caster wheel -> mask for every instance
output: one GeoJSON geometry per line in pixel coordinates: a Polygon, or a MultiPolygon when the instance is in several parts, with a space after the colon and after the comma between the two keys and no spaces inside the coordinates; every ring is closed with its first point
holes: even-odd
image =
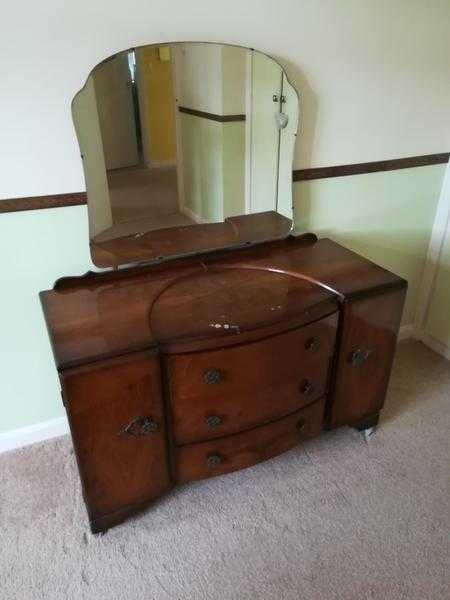
{"type": "Polygon", "coordinates": [[[356,424],[352,426],[363,434],[366,440],[373,435],[377,427],[379,420],[379,413],[375,413],[356,424]]]}
{"type": "Polygon", "coordinates": [[[370,438],[375,434],[377,428],[374,426],[372,427],[370,427],[360,431],[366,441],[370,438]]]}

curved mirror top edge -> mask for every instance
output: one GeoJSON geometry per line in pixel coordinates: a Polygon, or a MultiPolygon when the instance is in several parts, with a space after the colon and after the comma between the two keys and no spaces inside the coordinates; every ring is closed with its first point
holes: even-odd
{"type": "Polygon", "coordinates": [[[104,60],[91,70],[85,84],[72,100],[72,114],[83,163],[88,203],[90,249],[93,262],[99,268],[121,267],[283,238],[293,231],[292,167],[299,116],[299,98],[281,65],[268,55],[250,48],[206,42],[176,42],[141,46],[120,52],[104,60]]]}

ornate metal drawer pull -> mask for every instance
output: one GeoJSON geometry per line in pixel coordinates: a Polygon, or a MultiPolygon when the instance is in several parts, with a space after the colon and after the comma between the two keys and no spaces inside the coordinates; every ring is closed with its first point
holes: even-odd
{"type": "Polygon", "coordinates": [[[146,436],[156,432],[159,428],[159,424],[150,417],[139,416],[134,419],[124,428],[120,432],[120,434],[125,435],[129,435],[135,437],[146,436]]]}
{"type": "Polygon", "coordinates": [[[350,358],[350,363],[355,367],[359,367],[363,365],[367,360],[372,352],[372,349],[364,349],[358,348],[351,353],[350,358]]]}
{"type": "Polygon", "coordinates": [[[310,380],[306,379],[304,379],[300,384],[300,392],[305,395],[310,395],[315,391],[315,387],[310,380]]]}
{"type": "Polygon", "coordinates": [[[223,421],[221,417],[217,415],[213,415],[205,418],[207,419],[205,419],[207,425],[211,428],[213,428],[217,427],[222,424],[223,421]]]}
{"type": "Polygon", "coordinates": [[[220,370],[216,369],[208,369],[203,372],[203,379],[204,383],[209,384],[216,384],[220,383],[223,379],[223,374],[220,370]]]}
{"type": "Polygon", "coordinates": [[[312,337],[307,340],[305,344],[305,349],[310,351],[315,352],[319,349],[321,345],[320,340],[314,337],[312,337]]]}
{"type": "Polygon", "coordinates": [[[209,468],[213,468],[221,464],[223,461],[222,457],[218,454],[212,454],[206,457],[206,463],[208,467],[209,468]]]}

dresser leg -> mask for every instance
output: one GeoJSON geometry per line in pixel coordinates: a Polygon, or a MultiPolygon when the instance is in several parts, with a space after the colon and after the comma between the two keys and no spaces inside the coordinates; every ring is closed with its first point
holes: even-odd
{"type": "Polygon", "coordinates": [[[92,534],[100,537],[101,536],[105,535],[108,531],[110,527],[108,526],[106,527],[91,521],[90,524],[90,529],[92,534]]]}
{"type": "Polygon", "coordinates": [[[90,529],[93,534],[104,534],[111,528],[122,523],[131,516],[142,512],[148,509],[155,499],[150,500],[142,503],[123,507],[121,510],[101,516],[91,516],[90,520],[90,529]]]}
{"type": "MultiPolygon", "coordinates": [[[[99,519],[90,519],[89,523],[90,527],[91,533],[99,536],[107,533],[111,525],[110,521],[107,516],[106,519],[101,518],[99,519]]],[[[117,521],[120,523],[120,520],[117,521]]],[[[114,526],[114,523],[111,524],[114,526]]]]}

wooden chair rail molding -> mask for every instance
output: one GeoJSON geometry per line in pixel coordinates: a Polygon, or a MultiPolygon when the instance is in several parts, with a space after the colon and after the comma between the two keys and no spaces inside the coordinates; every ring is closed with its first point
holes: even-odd
{"type": "Polygon", "coordinates": [[[187,107],[180,106],[178,110],[182,113],[187,114],[205,119],[223,123],[245,121],[247,116],[244,114],[218,115],[220,114],[211,113],[189,108],[187,107]]]}
{"type": "Polygon", "coordinates": [[[410,157],[364,163],[326,167],[293,170],[293,182],[354,175],[418,167],[446,163],[449,161],[450,153],[443,153],[410,157]]]}
{"type": "Polygon", "coordinates": [[[69,193],[53,195],[37,196],[18,198],[0,200],[0,213],[5,213],[12,212],[65,207],[70,206],[85,205],[87,202],[86,192],[78,192],[74,193],[69,193]]]}
{"type": "MultiPolygon", "coordinates": [[[[370,173],[448,163],[450,156],[450,152],[443,153],[372,162],[346,165],[293,170],[293,182],[370,173]]],[[[82,205],[87,204],[86,192],[75,192],[62,194],[6,199],[0,199],[0,213],[7,213],[12,212],[82,205]]]]}

